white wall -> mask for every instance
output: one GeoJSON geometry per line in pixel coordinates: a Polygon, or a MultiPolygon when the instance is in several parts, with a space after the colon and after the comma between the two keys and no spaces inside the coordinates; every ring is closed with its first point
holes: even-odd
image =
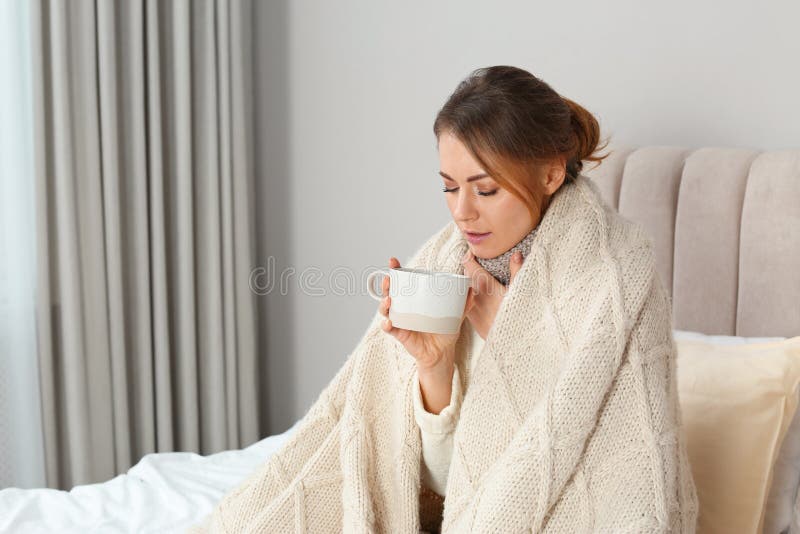
{"type": "MultiPolygon", "coordinates": [[[[254,21],[257,49],[255,58],[257,158],[261,212],[260,261],[272,254],[280,267],[318,267],[326,278],[336,265],[359,271],[368,266],[384,265],[391,254],[403,260],[449,219],[438,176],[438,160],[431,128],[434,116],[458,82],[474,68],[496,64],[521,66],[548,82],[555,90],[592,110],[614,142],[633,145],[732,146],[768,149],[800,146],[800,36],[800,2],[710,1],[510,2],[334,2],[297,0],[258,4],[254,21]]],[[[265,313],[261,332],[268,346],[265,373],[271,387],[264,399],[271,431],[280,431],[302,415],[359,340],[378,304],[359,291],[351,296],[309,296],[294,283],[285,297],[274,293],[258,298],[265,313]]]]}

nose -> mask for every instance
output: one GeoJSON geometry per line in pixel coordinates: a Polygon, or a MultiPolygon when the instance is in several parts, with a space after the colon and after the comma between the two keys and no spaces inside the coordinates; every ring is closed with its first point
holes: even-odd
{"type": "Polygon", "coordinates": [[[477,211],[469,194],[464,192],[463,186],[459,191],[458,194],[453,212],[454,219],[460,221],[466,221],[475,219],[477,215],[477,211]]]}

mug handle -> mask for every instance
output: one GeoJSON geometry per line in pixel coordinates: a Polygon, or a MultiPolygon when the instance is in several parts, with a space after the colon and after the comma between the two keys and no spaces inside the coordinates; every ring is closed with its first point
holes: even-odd
{"type": "Polygon", "coordinates": [[[366,281],[367,285],[367,290],[370,296],[377,301],[381,301],[385,296],[374,291],[374,279],[378,274],[382,274],[389,277],[389,271],[385,269],[379,269],[369,274],[366,281]]]}

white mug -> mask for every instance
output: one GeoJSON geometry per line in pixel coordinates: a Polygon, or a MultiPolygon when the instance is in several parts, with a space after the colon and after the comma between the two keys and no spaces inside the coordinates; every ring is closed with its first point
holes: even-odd
{"type": "Polygon", "coordinates": [[[416,331],[443,334],[455,334],[459,331],[471,279],[467,276],[453,273],[401,267],[400,268],[382,269],[372,272],[367,278],[367,290],[371,297],[379,301],[386,297],[374,291],[374,279],[379,275],[389,276],[390,281],[389,295],[391,299],[389,318],[395,327],[416,331]]]}

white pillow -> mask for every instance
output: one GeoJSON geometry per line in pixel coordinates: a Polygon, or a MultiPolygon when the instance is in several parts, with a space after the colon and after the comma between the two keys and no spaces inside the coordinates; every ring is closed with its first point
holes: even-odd
{"type": "Polygon", "coordinates": [[[696,340],[711,344],[722,345],[738,345],[754,343],[766,343],[784,340],[788,338],[780,337],[745,337],[721,335],[708,335],[696,332],[679,330],[673,330],[675,340],[696,340]]]}
{"type": "MultiPolygon", "coordinates": [[[[795,509],[795,502],[800,484],[800,409],[794,416],[788,429],[774,466],[773,479],[765,508],[763,534],[776,534],[787,532],[791,524],[800,525],[800,515],[793,520],[793,514],[800,514],[800,506],[795,509]]],[[[718,345],[740,345],[754,343],[763,343],[786,340],[782,337],[747,337],[716,335],[706,335],[701,333],[678,330],[673,330],[675,340],[695,340],[718,345]]]]}

